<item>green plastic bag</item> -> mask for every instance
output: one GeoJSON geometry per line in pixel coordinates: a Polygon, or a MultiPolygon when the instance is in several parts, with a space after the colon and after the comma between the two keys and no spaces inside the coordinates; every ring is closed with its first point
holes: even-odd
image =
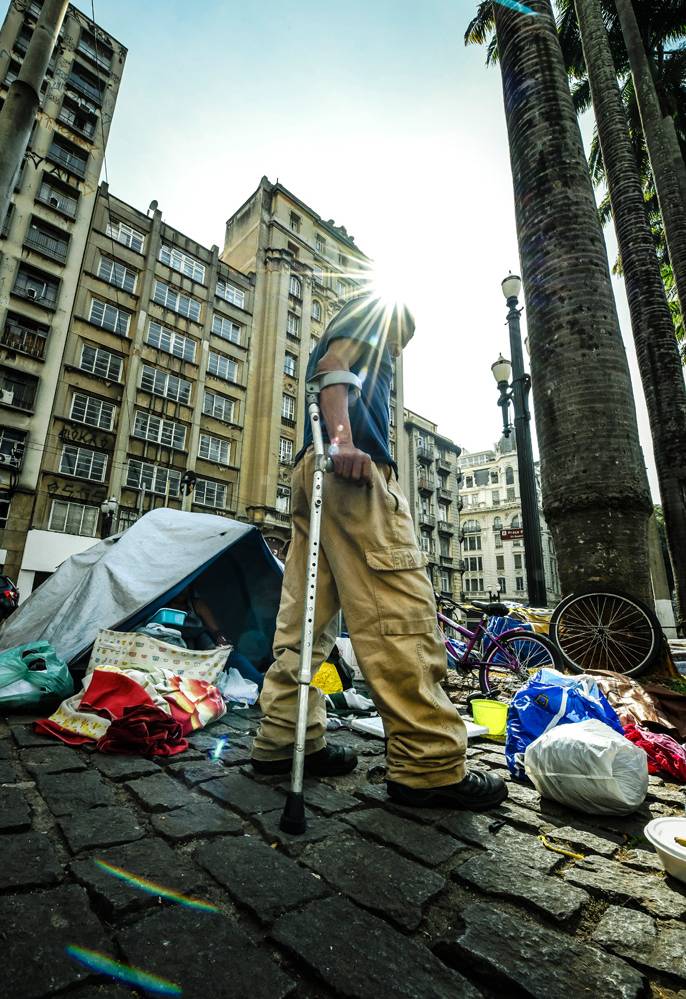
{"type": "Polygon", "coordinates": [[[63,700],[74,692],[74,685],[66,663],[58,657],[54,649],[48,642],[39,641],[32,644],[22,645],[0,653],[0,707],[21,707],[31,705],[38,705],[45,701],[63,700]]]}

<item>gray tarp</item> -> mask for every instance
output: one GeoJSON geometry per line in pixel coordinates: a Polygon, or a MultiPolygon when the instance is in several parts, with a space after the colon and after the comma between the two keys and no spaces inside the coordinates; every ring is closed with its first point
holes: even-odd
{"type": "Polygon", "coordinates": [[[40,639],[50,642],[62,658],[71,663],[91,646],[100,628],[128,630],[142,622],[191,581],[204,579],[204,593],[210,586],[212,608],[227,637],[257,665],[268,665],[281,586],[282,569],[256,528],[224,517],[160,508],[146,514],[122,534],[105,539],[83,553],[71,557],[19,607],[0,630],[0,651],[40,639]]]}

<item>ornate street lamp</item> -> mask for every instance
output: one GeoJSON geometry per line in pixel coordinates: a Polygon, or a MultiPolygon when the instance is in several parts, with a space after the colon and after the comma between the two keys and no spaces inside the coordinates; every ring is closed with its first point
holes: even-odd
{"type": "Polygon", "coordinates": [[[111,497],[105,500],[100,504],[100,508],[102,516],[101,531],[101,537],[104,539],[110,536],[112,532],[112,525],[114,516],[118,508],[118,503],[115,497],[111,497]]]}
{"type": "Polygon", "coordinates": [[[523,530],[529,603],[533,606],[544,607],[547,603],[537,490],[531,438],[528,398],[531,386],[531,379],[524,369],[518,298],[521,288],[521,277],[511,274],[502,281],[502,290],[508,306],[507,320],[509,329],[511,363],[501,355],[491,368],[500,393],[498,404],[502,409],[503,419],[503,435],[508,438],[513,428],[509,421],[509,402],[513,405],[523,530]]]}

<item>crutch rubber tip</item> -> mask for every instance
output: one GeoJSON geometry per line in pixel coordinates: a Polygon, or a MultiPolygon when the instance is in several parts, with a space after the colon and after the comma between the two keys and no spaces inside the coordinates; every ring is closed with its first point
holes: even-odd
{"type": "Polygon", "coordinates": [[[305,806],[303,793],[288,792],[285,806],[280,821],[279,826],[282,831],[292,835],[298,835],[303,834],[306,830],[305,806]]]}

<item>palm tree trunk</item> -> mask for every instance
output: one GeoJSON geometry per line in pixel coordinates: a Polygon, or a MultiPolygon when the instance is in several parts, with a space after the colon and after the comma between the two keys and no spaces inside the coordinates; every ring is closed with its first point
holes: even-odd
{"type": "Polygon", "coordinates": [[[606,250],[576,116],[549,0],[528,0],[537,16],[524,15],[496,4],[495,13],[514,189],[517,231],[526,301],[536,421],[540,452],[544,513],[554,535],[563,592],[612,584],[652,604],[647,556],[647,525],[652,506],[638,432],[629,373],[613,296],[606,250]]]}
{"type": "Polygon", "coordinates": [[[616,231],[622,263],[638,361],[649,417],[667,536],[676,589],[679,618],[683,620],[686,609],[686,476],[686,387],[673,325],[646,212],[640,176],[629,133],[608,38],[598,0],[575,0],[575,5],[616,231]]]}
{"type": "Polygon", "coordinates": [[[631,0],[614,0],[622,31],[632,74],[641,123],[647,147],[668,249],[682,314],[686,316],[686,172],[672,121],[664,119],[651,69],[631,0]]]}

